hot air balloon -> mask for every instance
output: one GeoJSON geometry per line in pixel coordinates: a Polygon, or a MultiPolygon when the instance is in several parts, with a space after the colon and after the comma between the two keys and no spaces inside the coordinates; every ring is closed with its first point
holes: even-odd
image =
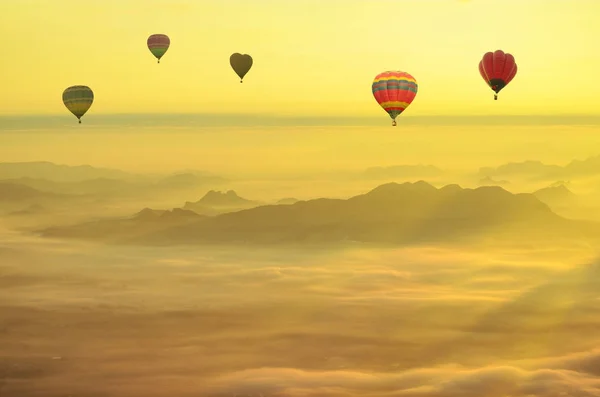
{"type": "Polygon", "coordinates": [[[81,124],[81,117],[88,111],[92,104],[94,99],[94,95],[91,89],[86,86],[78,85],[69,87],[63,92],[63,102],[69,111],[75,115],[81,124]]]}
{"type": "Polygon", "coordinates": [[[389,114],[393,121],[392,125],[396,127],[396,119],[412,102],[417,94],[418,86],[415,78],[406,72],[396,71],[388,71],[378,74],[375,78],[372,85],[372,91],[376,100],[383,109],[389,114]]]}
{"type": "Polygon", "coordinates": [[[504,87],[510,83],[517,73],[517,66],[515,62],[515,58],[510,53],[505,53],[501,50],[497,50],[494,52],[486,52],[479,64],[479,71],[486,83],[495,93],[494,100],[498,100],[498,94],[504,87]]]}
{"type": "Polygon", "coordinates": [[[230,56],[230,64],[233,69],[240,78],[240,83],[242,83],[244,77],[249,71],[253,64],[253,60],[251,56],[246,54],[235,53],[230,56]]]}
{"type": "Polygon", "coordinates": [[[170,45],[170,40],[168,36],[163,34],[152,34],[147,40],[147,45],[152,54],[156,57],[159,64],[161,58],[167,51],[170,45]]]}

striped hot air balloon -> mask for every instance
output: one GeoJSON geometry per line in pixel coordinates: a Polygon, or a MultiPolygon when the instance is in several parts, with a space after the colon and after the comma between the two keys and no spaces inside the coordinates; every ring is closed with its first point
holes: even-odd
{"type": "Polygon", "coordinates": [[[501,50],[497,50],[494,52],[488,52],[484,54],[482,59],[479,64],[479,72],[486,83],[495,93],[494,100],[497,100],[499,92],[512,81],[516,74],[518,69],[513,54],[505,53],[501,50]]]}
{"type": "Polygon", "coordinates": [[[375,98],[379,104],[389,115],[393,121],[392,125],[396,127],[396,119],[412,102],[417,94],[418,86],[415,78],[406,72],[398,71],[387,71],[377,75],[374,80],[372,86],[372,91],[375,98]]]}
{"type": "Polygon", "coordinates": [[[156,57],[159,64],[161,59],[167,51],[170,45],[170,40],[168,36],[164,34],[152,34],[147,40],[147,45],[152,54],[156,57]]]}
{"type": "Polygon", "coordinates": [[[88,111],[92,104],[94,99],[94,95],[92,90],[89,87],[80,85],[68,87],[62,94],[63,102],[69,111],[75,115],[81,124],[81,117],[88,111]]]}

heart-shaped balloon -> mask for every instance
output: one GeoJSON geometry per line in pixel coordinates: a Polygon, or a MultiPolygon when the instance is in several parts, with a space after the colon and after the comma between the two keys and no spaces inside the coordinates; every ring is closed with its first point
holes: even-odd
{"type": "Polygon", "coordinates": [[[244,77],[249,71],[253,64],[253,60],[251,56],[247,54],[234,53],[230,57],[230,64],[233,69],[240,78],[240,83],[242,83],[244,77]]]}

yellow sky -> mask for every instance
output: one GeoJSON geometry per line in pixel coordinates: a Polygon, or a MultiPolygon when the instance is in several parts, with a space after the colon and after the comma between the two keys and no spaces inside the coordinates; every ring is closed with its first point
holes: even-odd
{"type": "Polygon", "coordinates": [[[483,166],[496,166],[510,161],[539,160],[549,164],[566,164],[575,159],[581,160],[597,155],[600,144],[600,128],[596,126],[435,126],[431,127],[403,125],[393,128],[386,122],[370,127],[356,127],[348,126],[253,128],[241,127],[175,128],[171,126],[125,128],[121,126],[101,127],[85,123],[78,125],[76,121],[55,130],[28,130],[6,131],[0,134],[0,159],[5,162],[44,161],[74,165],[86,164],[142,172],[172,172],[190,168],[237,177],[250,173],[268,174],[309,173],[327,172],[338,169],[358,170],[373,166],[388,166],[402,164],[432,164],[447,170],[462,169],[474,171],[483,166]]]}
{"type": "Polygon", "coordinates": [[[4,57],[0,77],[0,114],[65,114],[60,94],[68,85],[89,84],[97,97],[89,114],[185,112],[204,113],[271,113],[297,115],[321,115],[386,116],[373,99],[370,88],[373,77],[383,70],[398,69],[411,73],[419,82],[419,94],[405,115],[468,114],[599,114],[596,97],[599,90],[600,53],[596,43],[600,35],[600,25],[592,19],[600,13],[599,0],[298,0],[102,0],[4,0],[0,2],[0,32],[4,57]],[[500,48],[515,55],[520,71],[496,102],[478,73],[477,65],[484,52],[500,48]],[[146,37],[154,32],[170,35],[172,46],[158,66],[146,46],[146,37]],[[242,86],[227,61],[232,52],[251,53],[255,63],[242,86]]]}

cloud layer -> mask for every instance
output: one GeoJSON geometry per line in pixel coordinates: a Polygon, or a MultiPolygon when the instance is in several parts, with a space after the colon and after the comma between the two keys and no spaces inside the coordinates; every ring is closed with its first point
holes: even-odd
{"type": "Polygon", "coordinates": [[[43,241],[4,233],[0,242],[0,392],[8,396],[135,396],[228,397],[232,396],[307,397],[393,396],[412,397],[488,396],[507,397],[600,396],[600,299],[600,267],[591,260],[593,252],[545,246],[532,247],[526,251],[469,247],[409,247],[400,249],[308,250],[260,250],[243,247],[202,250],[188,248],[168,249],[113,247],[43,241]]]}

